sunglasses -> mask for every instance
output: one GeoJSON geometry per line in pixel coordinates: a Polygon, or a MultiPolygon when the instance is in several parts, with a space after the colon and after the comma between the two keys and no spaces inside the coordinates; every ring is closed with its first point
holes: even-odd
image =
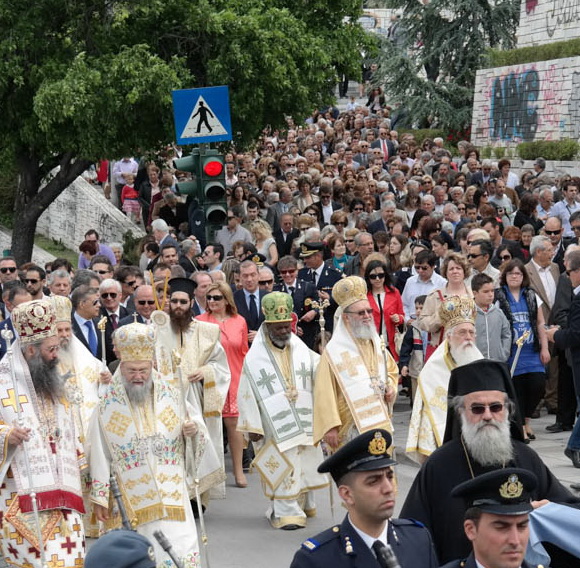
{"type": "Polygon", "coordinates": [[[335,222],[334,225],[337,226],[346,226],[346,222],[335,222]]]}
{"type": "Polygon", "coordinates": [[[225,297],[222,295],[206,295],[206,300],[211,301],[220,301],[225,297]]]}
{"type": "Polygon", "coordinates": [[[133,287],[136,286],[136,280],[132,280],[134,281],[127,281],[126,280],[125,285],[133,287]]]}
{"type": "Polygon", "coordinates": [[[28,284],[36,284],[41,280],[29,278],[28,279],[24,279],[24,282],[28,284]]]}
{"type": "Polygon", "coordinates": [[[101,294],[101,298],[106,299],[110,298],[112,299],[116,299],[118,295],[117,293],[107,293],[107,292],[101,294]]]}
{"type": "Polygon", "coordinates": [[[268,280],[259,281],[259,285],[262,286],[270,285],[273,284],[274,280],[272,279],[268,280]]]}
{"type": "Polygon", "coordinates": [[[296,272],[296,269],[288,269],[284,270],[279,270],[279,273],[282,275],[288,274],[292,274],[296,272]]]}
{"type": "Polygon", "coordinates": [[[355,311],[345,310],[345,313],[349,313],[358,315],[359,317],[363,317],[366,315],[372,315],[373,313],[372,309],[363,309],[365,310],[355,311]]]}
{"type": "Polygon", "coordinates": [[[190,301],[186,299],[171,299],[169,303],[176,304],[186,305],[191,302],[190,301]]]}
{"type": "Polygon", "coordinates": [[[502,261],[510,260],[512,259],[511,255],[504,255],[500,256],[500,258],[502,261]]]}
{"type": "Polygon", "coordinates": [[[141,306],[150,305],[154,305],[156,301],[152,300],[140,300],[136,302],[141,306]]]}
{"type": "Polygon", "coordinates": [[[425,266],[419,266],[415,265],[415,269],[419,271],[426,271],[430,269],[430,267],[429,265],[425,266]]]}
{"type": "Polygon", "coordinates": [[[551,230],[545,230],[545,234],[548,235],[559,235],[561,233],[561,229],[559,230],[555,230],[549,231],[551,230]]]}
{"type": "Polygon", "coordinates": [[[385,273],[379,273],[377,274],[370,274],[369,277],[370,280],[384,279],[385,277],[385,273]]]}
{"type": "Polygon", "coordinates": [[[501,412],[504,408],[504,404],[498,402],[496,403],[492,403],[488,405],[482,404],[472,404],[470,408],[471,412],[475,415],[483,415],[488,407],[491,413],[497,413],[501,412]]]}
{"type": "Polygon", "coordinates": [[[354,239],[345,239],[345,243],[354,243],[354,239]]]}
{"type": "Polygon", "coordinates": [[[477,258],[483,256],[483,254],[468,254],[467,257],[469,259],[477,258]]]}
{"type": "Polygon", "coordinates": [[[107,270],[94,270],[94,272],[99,273],[97,274],[103,275],[109,273],[109,271],[107,270]]]}
{"type": "Polygon", "coordinates": [[[2,267],[0,270],[1,273],[4,274],[9,273],[7,272],[14,273],[17,269],[17,267],[2,267]]]}

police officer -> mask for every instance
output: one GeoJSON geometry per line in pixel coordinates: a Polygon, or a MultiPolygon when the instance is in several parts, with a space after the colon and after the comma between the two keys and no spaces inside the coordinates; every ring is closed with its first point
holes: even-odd
{"type": "Polygon", "coordinates": [[[533,508],[531,504],[533,491],[537,484],[537,477],[528,470],[517,468],[507,468],[486,473],[458,485],[452,491],[452,496],[465,499],[467,509],[465,515],[464,526],[465,534],[471,542],[473,551],[467,559],[451,561],[443,568],[532,568],[524,559],[527,547],[529,535],[528,517],[533,508]]]}
{"type": "Polygon", "coordinates": [[[396,463],[387,452],[392,442],[391,434],[383,429],[374,429],[356,437],[323,462],[317,470],[322,473],[329,472],[337,485],[339,494],[349,512],[341,524],[335,526],[304,542],[294,558],[290,568],[372,568],[398,566],[402,568],[436,568],[438,564],[429,532],[422,524],[411,520],[392,519],[395,503],[394,473],[392,466],[396,463]]]}
{"type": "Polygon", "coordinates": [[[84,568],[156,568],[155,556],[153,547],[148,539],[142,535],[133,531],[120,529],[111,531],[100,537],[87,553],[84,564],[84,568]]]}

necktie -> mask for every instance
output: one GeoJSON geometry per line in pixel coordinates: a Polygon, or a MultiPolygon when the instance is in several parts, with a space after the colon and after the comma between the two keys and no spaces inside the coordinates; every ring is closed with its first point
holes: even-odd
{"type": "Polygon", "coordinates": [[[118,326],[117,314],[110,314],[110,317],[113,329],[117,330],[118,326]]]}
{"type": "Polygon", "coordinates": [[[250,294],[250,308],[249,308],[251,323],[252,328],[257,328],[258,322],[258,313],[257,308],[256,299],[254,294],[250,294]]]}
{"type": "Polygon", "coordinates": [[[313,269],[311,269],[310,274],[311,281],[315,283],[315,285],[317,284],[316,271],[313,269]]]}
{"type": "Polygon", "coordinates": [[[97,357],[97,351],[98,343],[95,331],[93,325],[92,321],[86,321],[84,325],[86,326],[88,333],[88,340],[89,348],[93,356],[97,357]]]}
{"type": "Polygon", "coordinates": [[[388,161],[389,156],[388,149],[387,141],[382,139],[381,144],[385,161],[388,161]]]}
{"type": "Polygon", "coordinates": [[[289,286],[290,294],[292,297],[293,299],[294,297],[295,287],[293,286],[289,286]]]}
{"type": "Polygon", "coordinates": [[[379,540],[377,540],[373,543],[372,548],[376,555],[379,565],[383,568],[393,568],[399,565],[395,556],[391,549],[379,540]]]}

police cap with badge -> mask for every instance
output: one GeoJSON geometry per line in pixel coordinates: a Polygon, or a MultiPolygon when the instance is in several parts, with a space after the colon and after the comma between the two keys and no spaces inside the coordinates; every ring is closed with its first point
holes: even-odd
{"type": "Polygon", "coordinates": [[[324,248],[324,243],[320,242],[303,242],[300,246],[300,258],[305,258],[309,257],[318,252],[323,252],[324,248]]]}
{"type": "Polygon", "coordinates": [[[465,500],[466,508],[477,508],[483,512],[501,515],[523,515],[531,512],[533,508],[531,504],[533,492],[538,483],[537,477],[531,471],[519,468],[505,468],[483,474],[458,485],[452,490],[451,495],[455,497],[460,497],[465,500]]]}
{"type": "Polygon", "coordinates": [[[396,464],[388,452],[392,442],[391,434],[383,429],[374,429],[358,436],[346,444],[324,461],[318,468],[319,473],[329,473],[337,484],[345,474],[352,472],[372,471],[392,466],[396,464]]]}
{"type": "Polygon", "coordinates": [[[153,547],[147,538],[137,532],[121,529],[110,531],[98,539],[88,552],[84,562],[84,568],[156,568],[155,556],[153,547]]]}

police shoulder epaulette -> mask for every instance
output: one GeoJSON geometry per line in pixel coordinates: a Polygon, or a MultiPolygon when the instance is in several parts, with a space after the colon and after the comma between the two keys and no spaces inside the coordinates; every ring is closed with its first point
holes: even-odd
{"type": "Polygon", "coordinates": [[[336,538],[340,531],[340,526],[337,525],[315,536],[310,538],[303,542],[301,546],[302,548],[311,552],[335,538],[336,538]]]}
{"type": "Polygon", "coordinates": [[[421,522],[417,520],[410,518],[403,519],[399,518],[401,519],[390,519],[389,523],[390,522],[395,526],[405,526],[403,525],[412,526],[416,526],[418,527],[425,528],[425,525],[421,522]]]}

